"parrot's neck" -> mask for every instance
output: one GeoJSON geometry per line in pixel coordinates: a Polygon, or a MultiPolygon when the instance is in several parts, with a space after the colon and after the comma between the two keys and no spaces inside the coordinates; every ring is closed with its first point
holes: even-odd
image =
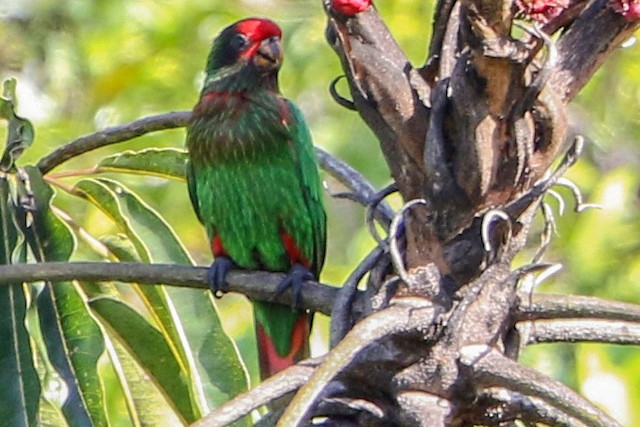
{"type": "Polygon", "coordinates": [[[278,76],[277,72],[271,72],[267,74],[262,74],[257,71],[255,67],[245,64],[238,64],[218,70],[206,76],[201,96],[211,92],[241,92],[250,93],[256,91],[262,90],[278,92],[278,76]]]}

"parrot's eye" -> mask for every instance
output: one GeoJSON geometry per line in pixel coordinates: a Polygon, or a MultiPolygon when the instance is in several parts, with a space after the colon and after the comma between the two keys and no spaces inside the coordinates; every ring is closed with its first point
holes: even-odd
{"type": "Polygon", "coordinates": [[[241,34],[235,34],[232,38],[229,43],[230,47],[235,51],[239,52],[243,50],[249,44],[249,40],[245,35],[241,34]]]}

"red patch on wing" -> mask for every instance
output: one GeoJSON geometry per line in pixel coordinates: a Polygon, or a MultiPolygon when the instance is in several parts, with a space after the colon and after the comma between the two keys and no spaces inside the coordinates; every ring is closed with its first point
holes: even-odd
{"type": "Polygon", "coordinates": [[[211,244],[211,248],[212,252],[215,257],[222,256],[228,256],[228,254],[226,250],[225,250],[223,246],[222,241],[218,235],[215,235],[212,240],[211,244]]]}
{"type": "Polygon", "coordinates": [[[257,324],[257,340],[261,377],[265,379],[307,357],[306,351],[309,334],[309,315],[303,314],[296,319],[290,340],[291,344],[290,351],[284,356],[279,355],[272,341],[261,326],[257,324]]]}
{"type": "Polygon", "coordinates": [[[285,231],[281,229],[280,235],[281,239],[290,261],[292,265],[293,264],[297,263],[309,270],[311,267],[310,261],[305,258],[296,244],[293,238],[285,231]]]}
{"type": "Polygon", "coordinates": [[[249,18],[238,22],[235,26],[238,32],[243,34],[254,42],[259,42],[271,37],[281,37],[282,35],[281,29],[273,21],[259,18],[249,18]]]}

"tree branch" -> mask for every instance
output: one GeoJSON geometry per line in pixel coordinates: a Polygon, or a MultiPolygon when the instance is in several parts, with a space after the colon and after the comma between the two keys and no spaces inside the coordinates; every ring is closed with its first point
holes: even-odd
{"type": "Polygon", "coordinates": [[[41,172],[45,174],[69,159],[84,153],[109,145],[133,139],[147,133],[163,130],[182,127],[186,125],[191,115],[190,111],[181,111],[146,117],[127,124],[111,127],[98,132],[80,137],[60,147],[41,159],[37,165],[41,172]]]}
{"type": "Polygon", "coordinates": [[[618,423],[587,400],[566,386],[533,369],[521,365],[517,362],[508,358],[496,350],[486,345],[471,345],[460,349],[460,362],[464,367],[469,368],[476,385],[482,387],[500,387],[529,396],[538,398],[589,426],[596,427],[619,427],[618,423]]]}
{"type": "Polygon", "coordinates": [[[628,21],[621,15],[613,11],[608,5],[608,0],[592,1],[563,34],[556,44],[560,58],[548,86],[552,90],[566,103],[573,99],[610,54],[615,50],[628,38],[632,36],[634,32],[639,26],[639,21],[633,22],[628,21]]]}
{"type": "MultiPolygon", "coordinates": [[[[319,147],[315,147],[316,156],[320,167],[348,188],[354,193],[359,196],[358,202],[366,206],[378,195],[378,191],[363,175],[348,164],[341,160],[333,156],[319,147]]],[[[381,201],[376,205],[375,215],[378,221],[388,226],[394,216],[394,212],[387,202],[381,201]]]]}
{"type": "Polygon", "coordinates": [[[593,320],[583,319],[563,320],[551,319],[549,320],[539,320],[517,324],[517,328],[527,328],[527,336],[526,345],[556,342],[592,342],[633,345],[639,345],[639,323],[605,320],[593,320]]]}
{"type": "Polygon", "coordinates": [[[515,314],[516,321],[557,318],[590,318],[599,319],[620,320],[639,323],[640,319],[639,313],[640,309],[638,305],[592,297],[572,295],[532,294],[520,292],[515,314]]]}
{"type": "Polygon", "coordinates": [[[331,313],[330,334],[330,348],[333,348],[340,342],[353,326],[354,316],[353,304],[358,291],[357,287],[361,280],[376,264],[385,253],[381,246],[377,246],[354,268],[345,282],[336,295],[331,313]]]}
{"type": "Polygon", "coordinates": [[[316,367],[320,363],[319,359],[314,359],[304,361],[278,373],[264,381],[252,389],[242,394],[237,396],[190,426],[193,427],[222,427],[227,426],[254,410],[282,396],[298,389],[310,379],[316,367]]]}
{"type": "MultiPolygon", "coordinates": [[[[159,264],[149,264],[125,262],[110,263],[106,262],[45,262],[26,264],[0,265],[0,285],[18,282],[50,281],[54,282],[72,280],[109,282],[113,281],[132,282],[149,285],[160,284],[182,287],[207,289],[208,285],[206,280],[207,268],[181,265],[159,264]]],[[[231,270],[226,279],[230,290],[241,293],[252,299],[277,302],[287,305],[292,305],[291,292],[287,291],[275,297],[278,285],[286,275],[259,271],[247,271],[231,270]]],[[[329,315],[338,289],[330,286],[314,282],[304,282],[301,296],[301,305],[306,308],[329,315]]]]}
{"type": "Polygon", "coordinates": [[[367,317],[357,324],[334,349],[327,354],[324,362],[317,368],[312,377],[299,391],[294,397],[277,425],[279,427],[302,425],[306,416],[327,385],[343,370],[347,367],[350,363],[363,349],[386,336],[414,330],[421,326],[426,327],[426,321],[433,322],[436,311],[430,301],[413,298],[399,298],[396,303],[367,317]]]}
{"type": "Polygon", "coordinates": [[[328,21],[326,34],[329,42],[339,57],[348,80],[352,97],[360,115],[377,136],[389,167],[404,197],[408,200],[421,196],[421,189],[416,186],[417,179],[421,180],[422,154],[428,111],[425,105],[429,99],[430,88],[409,62],[376,10],[372,7],[347,19],[327,7],[328,21]],[[414,168],[406,167],[413,164],[414,168]]]}

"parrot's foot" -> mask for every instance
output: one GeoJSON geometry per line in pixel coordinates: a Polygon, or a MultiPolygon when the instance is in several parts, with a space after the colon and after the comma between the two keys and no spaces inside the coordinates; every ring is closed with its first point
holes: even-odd
{"type": "Polygon", "coordinates": [[[289,288],[291,288],[293,299],[292,307],[296,308],[300,307],[302,288],[304,281],[311,281],[315,280],[315,277],[311,271],[299,264],[294,264],[289,271],[287,275],[279,284],[276,291],[276,296],[280,295],[289,288]]]}
{"type": "Polygon", "coordinates": [[[217,256],[207,272],[207,282],[215,297],[219,298],[228,291],[228,285],[226,281],[226,276],[229,271],[237,265],[229,258],[222,256],[217,256]]]}

